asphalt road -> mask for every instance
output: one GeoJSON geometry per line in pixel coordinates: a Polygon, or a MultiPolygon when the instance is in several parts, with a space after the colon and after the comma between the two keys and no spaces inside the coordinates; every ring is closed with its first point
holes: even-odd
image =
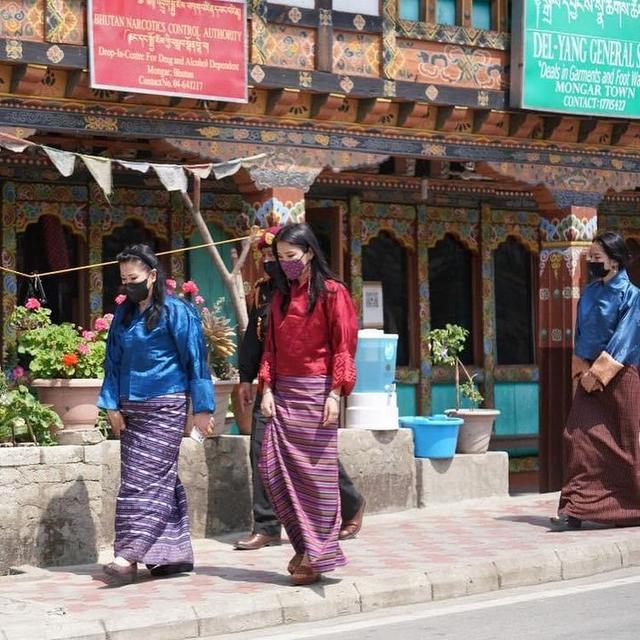
{"type": "Polygon", "coordinates": [[[440,602],[389,609],[376,612],[305,624],[299,624],[230,635],[216,636],[216,640],[495,640],[638,640],[640,636],[640,571],[636,568],[592,577],[585,579],[506,591],[440,602]]]}

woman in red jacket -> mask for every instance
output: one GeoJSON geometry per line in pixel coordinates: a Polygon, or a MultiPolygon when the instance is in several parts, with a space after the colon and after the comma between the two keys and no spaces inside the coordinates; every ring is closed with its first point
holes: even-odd
{"type": "Polygon", "coordinates": [[[341,398],[352,391],[356,377],[354,360],[357,338],[357,318],[349,292],[330,270],[315,235],[307,224],[294,224],[283,228],[275,238],[273,246],[283,277],[271,305],[268,333],[259,378],[263,388],[262,413],[271,420],[266,427],[259,471],[278,518],[282,523],[296,552],[288,567],[295,585],[310,584],[319,580],[321,575],[347,563],[337,541],[341,521],[338,480],[337,435],[341,398]]]}

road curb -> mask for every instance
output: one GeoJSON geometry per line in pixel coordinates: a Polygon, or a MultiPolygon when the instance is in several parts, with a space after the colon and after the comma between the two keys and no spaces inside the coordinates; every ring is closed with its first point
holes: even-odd
{"type": "Polygon", "coordinates": [[[422,571],[411,570],[389,575],[364,577],[353,580],[337,580],[330,578],[310,587],[288,587],[269,593],[241,596],[219,596],[206,603],[189,606],[177,606],[171,610],[140,614],[131,613],[93,620],[58,619],[25,623],[12,623],[0,626],[0,640],[184,640],[252,630],[280,625],[320,620],[397,606],[428,602],[519,587],[573,579],[640,565],[640,537],[635,536],[602,542],[587,541],[524,554],[504,554],[492,560],[429,567],[422,571]]]}

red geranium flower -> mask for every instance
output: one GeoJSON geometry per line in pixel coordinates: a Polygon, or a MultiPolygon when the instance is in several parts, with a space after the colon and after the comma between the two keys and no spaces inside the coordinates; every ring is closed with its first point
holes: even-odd
{"type": "Polygon", "coordinates": [[[79,360],[78,356],[74,353],[68,353],[62,356],[63,364],[67,367],[72,367],[78,364],[79,360]]]}
{"type": "Polygon", "coordinates": [[[35,298],[28,298],[24,306],[28,309],[31,310],[35,310],[41,307],[41,304],[39,300],[35,298]]]}
{"type": "Polygon", "coordinates": [[[181,289],[184,294],[191,294],[196,295],[199,293],[199,289],[195,282],[190,280],[183,283],[181,289]]]}

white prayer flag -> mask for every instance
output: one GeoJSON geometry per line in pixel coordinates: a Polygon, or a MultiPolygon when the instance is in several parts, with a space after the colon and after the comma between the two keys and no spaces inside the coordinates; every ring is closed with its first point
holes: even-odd
{"type": "Polygon", "coordinates": [[[183,193],[187,193],[188,183],[186,174],[182,166],[176,165],[159,165],[153,164],[151,165],[158,176],[161,182],[168,191],[180,191],[183,193]]]}
{"type": "Polygon", "coordinates": [[[112,192],[113,188],[111,159],[103,158],[92,156],[87,156],[80,154],[80,156],[89,171],[100,187],[107,198],[108,199],[112,192]]]}
{"type": "Polygon", "coordinates": [[[76,157],[74,153],[56,149],[42,145],[42,149],[63,176],[68,177],[72,175],[75,169],[75,165],[76,157]]]}

